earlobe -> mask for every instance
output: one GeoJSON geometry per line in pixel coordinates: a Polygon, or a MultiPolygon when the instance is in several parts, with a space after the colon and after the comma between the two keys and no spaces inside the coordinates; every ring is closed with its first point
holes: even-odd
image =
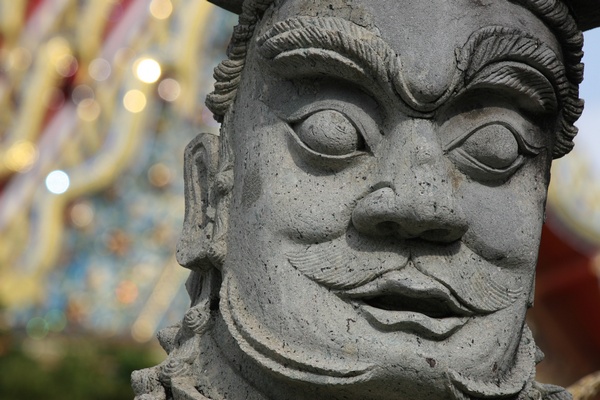
{"type": "Polygon", "coordinates": [[[204,271],[213,267],[209,255],[214,232],[215,209],[218,195],[213,189],[218,169],[219,137],[206,133],[201,133],[187,145],[184,155],[185,212],[183,227],[180,240],[177,246],[177,260],[180,265],[191,270],[204,271]]]}

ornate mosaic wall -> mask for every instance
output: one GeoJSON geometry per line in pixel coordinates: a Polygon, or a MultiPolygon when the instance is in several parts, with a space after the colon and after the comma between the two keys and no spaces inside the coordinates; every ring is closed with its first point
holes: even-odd
{"type": "Polygon", "coordinates": [[[211,113],[203,106],[203,99],[212,86],[211,65],[218,62],[228,41],[229,28],[236,20],[201,0],[144,0],[100,1],[52,0],[20,1],[0,2],[0,212],[0,325],[25,330],[30,336],[40,338],[52,331],[76,332],[83,329],[103,335],[130,334],[138,341],[150,340],[157,327],[177,321],[188,300],[183,288],[187,273],[173,259],[183,215],[182,157],[185,144],[200,131],[217,132],[211,113]]]}

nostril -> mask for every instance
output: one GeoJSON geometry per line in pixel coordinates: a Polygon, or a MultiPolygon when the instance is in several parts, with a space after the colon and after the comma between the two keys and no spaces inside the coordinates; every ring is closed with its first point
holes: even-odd
{"type": "Polygon", "coordinates": [[[386,221],[376,224],[376,232],[381,235],[391,235],[398,231],[398,224],[392,221],[386,221]]]}
{"type": "Polygon", "coordinates": [[[352,223],[359,232],[374,236],[392,236],[406,240],[418,238],[432,242],[449,243],[460,240],[467,229],[467,224],[463,214],[460,209],[454,206],[452,197],[441,199],[442,193],[433,200],[429,198],[415,197],[412,191],[404,191],[397,193],[389,187],[383,187],[369,194],[358,201],[352,213],[352,223]],[[434,211],[430,210],[433,201],[434,211]]]}
{"type": "Polygon", "coordinates": [[[445,242],[449,243],[459,239],[462,237],[463,231],[458,229],[455,230],[451,229],[431,229],[422,232],[419,236],[421,239],[433,242],[445,242]]]}

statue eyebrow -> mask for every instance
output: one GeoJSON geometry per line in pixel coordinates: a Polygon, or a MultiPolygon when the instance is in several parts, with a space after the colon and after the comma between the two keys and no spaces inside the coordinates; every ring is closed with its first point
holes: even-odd
{"type": "Polygon", "coordinates": [[[492,89],[507,90],[519,93],[527,100],[528,106],[532,111],[547,112],[557,111],[558,106],[558,102],[554,88],[550,82],[545,76],[535,69],[521,63],[507,61],[499,63],[493,64],[485,68],[474,76],[466,86],[466,90],[481,89],[492,89]]]}
{"type": "Polygon", "coordinates": [[[564,104],[570,93],[570,84],[566,75],[566,69],[559,56],[547,45],[519,30],[496,26],[492,26],[481,29],[472,35],[465,46],[457,52],[459,61],[458,68],[464,72],[464,84],[465,88],[482,87],[503,87],[518,91],[525,95],[545,111],[554,111],[558,108],[559,102],[564,104]]]}
{"type": "Polygon", "coordinates": [[[519,30],[497,26],[485,27],[473,33],[465,45],[456,51],[457,68],[445,92],[436,100],[429,102],[420,101],[411,93],[403,74],[401,57],[382,39],[373,32],[341,18],[331,17],[295,17],[277,23],[257,40],[259,53],[267,61],[266,66],[281,76],[289,78],[319,75],[331,75],[344,77],[365,87],[365,78],[369,84],[368,90],[379,92],[390,100],[399,96],[409,109],[427,117],[451,98],[470,88],[486,86],[492,88],[506,87],[515,90],[529,98],[533,104],[543,111],[555,110],[560,100],[569,95],[569,83],[565,73],[565,68],[556,53],[545,44],[519,30]]]}
{"type": "MultiPolygon", "coordinates": [[[[395,98],[400,97],[409,108],[420,113],[431,113],[452,93],[447,89],[447,94],[433,103],[420,102],[409,90],[403,80],[401,59],[385,41],[372,32],[346,20],[334,17],[296,17],[279,22],[257,40],[259,54],[267,61],[266,66],[281,76],[289,78],[319,75],[330,75],[342,77],[355,82],[371,91],[375,90],[379,94],[396,103],[395,98]]],[[[455,82],[459,80],[459,74],[456,74],[455,82]]]]}

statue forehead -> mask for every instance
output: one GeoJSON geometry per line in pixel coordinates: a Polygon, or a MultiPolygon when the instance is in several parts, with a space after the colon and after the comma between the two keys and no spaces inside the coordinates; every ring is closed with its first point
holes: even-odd
{"type": "Polygon", "coordinates": [[[465,44],[472,33],[483,27],[495,25],[518,29],[537,38],[555,50],[556,54],[561,54],[560,47],[555,37],[545,24],[529,11],[518,5],[506,0],[364,0],[332,0],[325,2],[314,0],[284,0],[274,13],[271,22],[275,22],[298,16],[325,17],[337,17],[342,18],[375,32],[389,44],[402,59],[402,67],[408,80],[409,87],[426,101],[431,101],[438,97],[448,86],[456,68],[456,50],[465,44]]]}

